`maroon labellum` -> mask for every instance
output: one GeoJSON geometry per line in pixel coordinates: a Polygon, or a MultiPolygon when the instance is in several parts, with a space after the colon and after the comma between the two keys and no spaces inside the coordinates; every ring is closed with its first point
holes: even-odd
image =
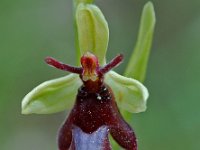
{"type": "Polygon", "coordinates": [[[45,60],[48,64],[62,70],[69,71],[69,72],[79,74],[83,84],[78,90],[75,103],[67,119],[64,123],[60,130],[58,140],[59,150],[69,150],[67,149],[76,150],[111,150],[111,148],[108,137],[109,132],[111,135],[122,148],[129,150],[137,150],[137,144],[135,135],[132,129],[125,121],[120,113],[116,103],[115,98],[111,89],[108,85],[104,83],[104,75],[109,71],[121,63],[123,59],[123,55],[120,54],[103,67],[100,67],[96,56],[88,52],[81,57],[81,63],[82,67],[76,67],[61,63],[56,60],[52,58],[48,57],[45,60]]]}

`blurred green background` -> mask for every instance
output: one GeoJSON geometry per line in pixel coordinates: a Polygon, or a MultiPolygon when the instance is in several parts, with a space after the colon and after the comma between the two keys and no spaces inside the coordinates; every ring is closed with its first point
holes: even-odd
{"type": "MultiPolygon", "coordinates": [[[[18,0],[16,1],[0,0],[0,150],[53,150],[57,149],[56,140],[57,131],[66,116],[66,112],[52,115],[20,115],[21,100],[29,91],[40,83],[44,81],[65,75],[64,72],[48,67],[43,60],[48,55],[56,58],[70,64],[75,64],[75,54],[72,9],[72,0],[18,0]]],[[[152,0],[154,4],[157,18],[154,42],[149,62],[145,85],[149,88],[150,96],[148,103],[148,110],[144,113],[134,114],[133,126],[138,137],[139,145],[139,150],[199,150],[200,132],[200,44],[200,1],[196,0],[169,0],[165,1],[157,0],[152,0]]],[[[123,52],[125,56],[125,63],[115,70],[122,73],[135,44],[141,12],[146,0],[96,0],[96,4],[100,7],[108,21],[110,30],[110,40],[107,58],[110,59],[118,53],[123,52]]]]}

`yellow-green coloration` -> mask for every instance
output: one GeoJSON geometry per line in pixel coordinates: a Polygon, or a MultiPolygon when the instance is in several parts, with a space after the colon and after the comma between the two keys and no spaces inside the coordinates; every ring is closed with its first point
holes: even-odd
{"type": "Polygon", "coordinates": [[[128,78],[124,76],[122,76],[113,71],[112,71],[108,73],[105,79],[105,81],[112,89],[114,93],[116,101],[117,101],[118,107],[129,112],[133,113],[137,113],[142,112],[146,110],[146,103],[148,96],[149,96],[148,91],[140,82],[132,78],[128,78]]]}
{"type": "Polygon", "coordinates": [[[125,76],[134,78],[142,82],[144,81],[146,73],[148,60],[151,48],[154,30],[156,21],[154,9],[153,4],[150,2],[148,2],[144,7],[142,14],[139,31],[137,42],[132,55],[125,72],[125,76]]]}
{"type": "Polygon", "coordinates": [[[72,74],[67,76],[47,81],[41,84],[35,88],[29,93],[25,96],[22,102],[22,114],[33,114],[31,113],[38,114],[49,114],[58,112],[63,111],[67,109],[69,109],[73,106],[75,98],[77,93],[77,89],[81,86],[81,82],[78,75],[74,74],[72,74]]]}
{"type": "MultiPolygon", "coordinates": [[[[109,85],[112,89],[114,93],[117,104],[126,120],[130,121],[131,113],[137,113],[142,112],[146,110],[146,105],[149,94],[147,88],[141,83],[138,81],[144,81],[147,65],[149,55],[152,42],[154,29],[155,25],[155,15],[153,5],[150,1],[144,7],[141,19],[140,27],[137,42],[131,58],[125,72],[125,76],[122,76],[113,71],[108,72],[105,77],[105,83],[109,85]]],[[[74,0],[74,7],[75,21],[77,48],[77,58],[80,65],[80,59],[82,55],[89,51],[97,56],[99,60],[100,66],[104,65],[106,62],[106,54],[108,45],[109,37],[109,31],[107,22],[100,9],[96,5],[92,4],[93,0],[74,0]]],[[[22,102],[22,113],[25,114],[49,114],[62,111],[67,109],[71,109],[75,99],[76,95],[78,89],[82,83],[78,75],[71,74],[64,77],[57,79],[47,81],[35,88],[29,93],[25,97],[22,102]]],[[[113,148],[114,150],[117,147],[114,143],[113,148]]]]}
{"type": "Polygon", "coordinates": [[[76,15],[76,21],[78,36],[78,40],[80,52],[80,57],[88,51],[90,51],[97,56],[98,56],[99,62],[101,65],[105,64],[105,57],[107,49],[109,38],[109,31],[107,22],[105,19],[105,18],[99,8],[92,4],[86,4],[82,3],[77,6],[76,15]]]}
{"type": "MultiPolygon", "coordinates": [[[[62,111],[66,109],[70,109],[75,99],[75,96],[78,88],[81,84],[81,81],[77,75],[72,74],[65,77],[44,82],[40,85],[32,90],[29,94],[26,95],[22,102],[22,114],[29,114],[33,113],[40,114],[46,114],[58,112],[62,111]]],[[[92,53],[96,55],[100,60],[102,65],[103,63],[104,65],[109,35],[107,23],[100,10],[95,6],[91,4],[86,4],[80,3],[77,8],[77,12],[76,19],[78,26],[79,42],[81,47],[80,54],[85,53],[88,48],[89,43],[92,42],[91,47],[95,46],[96,48],[90,49],[92,53]],[[86,40],[82,37],[87,30],[92,31],[94,34],[88,33],[86,40]],[[84,23],[82,23],[85,18],[90,19],[91,26],[84,23]],[[88,27],[82,27],[86,25],[88,27]],[[103,31],[105,33],[99,33],[103,31]],[[95,23],[95,28],[93,26],[95,23]]],[[[138,81],[134,79],[125,77],[118,74],[113,71],[106,74],[105,83],[111,86],[115,95],[118,105],[121,109],[134,113],[145,111],[146,107],[146,103],[148,96],[148,92],[146,88],[138,81]]],[[[148,3],[145,7],[144,11],[147,12],[146,9],[150,7],[153,8],[151,3],[148,3]]],[[[149,18],[148,17],[143,17],[143,22],[147,22],[144,20],[149,18]]],[[[143,52],[147,51],[148,49],[144,49],[143,52]]],[[[149,12],[152,13],[153,9],[149,12]]],[[[145,13],[146,15],[149,13],[145,13]]],[[[136,66],[137,69],[137,63],[136,66]]]]}
{"type": "MultiPolygon", "coordinates": [[[[22,114],[49,114],[58,112],[66,110],[71,108],[74,102],[78,89],[82,84],[79,76],[74,74],[67,75],[68,76],[48,81],[41,84],[25,96],[22,102],[22,114]]],[[[105,78],[105,82],[112,88],[116,98],[119,107],[132,113],[136,113],[140,112],[145,111],[146,107],[146,101],[148,97],[148,92],[145,86],[144,87],[141,83],[134,79],[125,77],[120,75],[113,71],[110,71],[105,78]]]]}
{"type": "MultiPolygon", "coordinates": [[[[151,48],[156,20],[153,4],[150,2],[149,2],[144,6],[141,19],[140,24],[139,32],[135,48],[134,49],[130,60],[124,74],[127,77],[133,78],[141,82],[143,82],[145,79],[146,72],[147,68],[148,60],[151,48]]],[[[121,111],[124,117],[131,122],[131,118],[132,114],[126,111],[123,110],[121,111]]]]}

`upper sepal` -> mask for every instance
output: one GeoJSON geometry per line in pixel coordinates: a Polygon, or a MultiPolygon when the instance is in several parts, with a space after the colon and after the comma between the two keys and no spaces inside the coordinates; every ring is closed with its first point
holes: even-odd
{"type": "Polygon", "coordinates": [[[106,75],[105,79],[105,83],[107,83],[111,88],[113,90],[116,101],[119,107],[132,113],[137,113],[142,112],[146,110],[146,107],[147,99],[149,95],[147,88],[141,83],[138,81],[134,79],[125,77],[120,75],[113,71],[111,71],[106,75]]]}
{"type": "Polygon", "coordinates": [[[76,94],[77,94],[77,90],[80,86],[82,84],[80,79],[78,75],[72,74],[70,74],[70,75],[56,79],[50,80],[45,82],[34,88],[31,92],[26,95],[22,101],[22,114],[33,114],[31,113],[40,114],[49,114],[59,112],[67,109],[71,109],[75,100],[76,94]]]}
{"type": "Polygon", "coordinates": [[[98,56],[99,62],[102,65],[104,65],[106,61],[105,60],[106,53],[109,39],[109,30],[107,22],[105,18],[100,9],[96,6],[92,4],[89,4],[81,3],[77,6],[76,13],[76,23],[77,27],[78,39],[79,47],[81,56],[83,56],[88,51],[98,56]]]}

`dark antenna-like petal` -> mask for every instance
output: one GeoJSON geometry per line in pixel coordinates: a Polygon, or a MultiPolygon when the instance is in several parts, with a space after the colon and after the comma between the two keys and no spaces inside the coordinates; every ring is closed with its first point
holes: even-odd
{"type": "Polygon", "coordinates": [[[103,74],[107,73],[108,72],[112,69],[118,66],[123,60],[123,56],[124,55],[120,54],[118,55],[114,58],[107,64],[99,69],[99,72],[103,74]]]}
{"type": "Polygon", "coordinates": [[[66,64],[63,63],[58,61],[55,59],[51,57],[46,57],[45,60],[45,62],[49,65],[61,70],[67,71],[72,73],[81,74],[83,71],[84,70],[80,67],[76,67],[66,64]]]}

